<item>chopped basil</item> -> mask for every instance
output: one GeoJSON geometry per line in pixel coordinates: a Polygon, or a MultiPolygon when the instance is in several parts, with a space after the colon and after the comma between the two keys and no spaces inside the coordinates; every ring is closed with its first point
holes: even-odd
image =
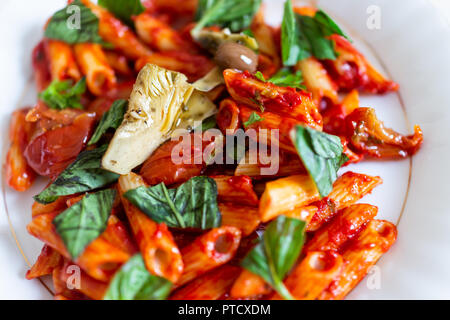
{"type": "Polygon", "coordinates": [[[50,108],[58,110],[62,110],[67,108],[82,109],[84,108],[80,101],[82,96],[86,90],[86,80],[84,77],[74,85],[71,80],[59,81],[55,80],[43,91],[39,95],[39,99],[41,100],[50,108]]]}
{"type": "Polygon", "coordinates": [[[87,145],[92,145],[97,143],[106,132],[110,129],[117,129],[121,124],[123,120],[125,113],[127,109],[127,100],[116,100],[112,105],[108,111],[103,115],[99,124],[91,139],[87,145]]]}
{"type": "Polygon", "coordinates": [[[301,71],[297,71],[294,73],[288,68],[284,68],[279,70],[276,74],[271,77],[270,79],[266,80],[261,72],[258,71],[255,75],[256,78],[264,82],[269,82],[281,87],[289,87],[299,89],[306,90],[306,86],[302,85],[303,81],[303,77],[301,71]]]}
{"type": "Polygon", "coordinates": [[[285,299],[293,299],[283,282],[285,276],[292,268],[300,255],[305,238],[304,233],[306,225],[304,221],[283,216],[279,216],[277,219],[270,223],[264,233],[261,237],[259,242],[247,255],[241,262],[242,267],[255,274],[260,276],[268,283],[285,299]]]}
{"type": "Polygon", "coordinates": [[[242,30],[248,27],[261,4],[261,0],[199,0],[196,16],[197,26],[192,30],[192,34],[196,34],[203,28],[207,26],[214,25],[229,29],[234,32],[242,30]]]}
{"type": "Polygon", "coordinates": [[[253,111],[249,118],[244,124],[244,127],[247,127],[257,122],[259,122],[264,120],[260,115],[253,111]]]}
{"type": "Polygon", "coordinates": [[[97,16],[79,0],[75,0],[65,8],[58,11],[53,15],[48,24],[45,31],[45,37],[62,41],[69,44],[86,43],[94,43],[105,44],[105,43],[99,34],[99,20],[97,16]]]}
{"type": "Polygon", "coordinates": [[[144,12],[145,8],[140,0],[99,0],[98,3],[101,6],[105,8],[112,13],[118,18],[130,26],[134,25],[132,17],[140,14],[144,12]]]}
{"type": "Polygon", "coordinates": [[[343,152],[343,147],[339,137],[298,125],[291,132],[291,138],[301,158],[303,163],[309,174],[314,181],[321,196],[326,198],[332,190],[333,184],[337,178],[337,172],[344,163],[348,161],[347,157],[343,152]]]}
{"type": "Polygon", "coordinates": [[[172,283],[166,279],[150,274],[147,270],[141,254],[137,254],[129,259],[127,263],[122,266],[120,270],[116,273],[111,282],[104,297],[104,300],[163,300],[167,298],[172,287],[172,283]]]}
{"type": "Polygon", "coordinates": [[[47,188],[34,198],[38,203],[46,204],[54,202],[61,196],[71,195],[83,192],[91,191],[108,185],[114,182],[118,179],[119,175],[105,170],[101,168],[101,162],[103,155],[107,149],[107,145],[104,145],[96,149],[82,152],[72,164],[62,172],[54,182],[47,188]]]}
{"type": "Polygon", "coordinates": [[[53,224],[64,243],[72,259],[75,260],[81,255],[87,246],[101,235],[106,228],[108,219],[112,209],[116,195],[116,191],[112,189],[100,191],[96,193],[86,195],[83,199],[60,214],[53,220],[53,224]]]}
{"type": "Polygon", "coordinates": [[[146,214],[153,220],[159,223],[165,223],[168,227],[179,228],[208,229],[221,226],[221,215],[217,203],[217,186],[215,181],[209,177],[199,176],[191,179],[177,188],[168,190],[164,183],[159,184],[148,188],[142,187],[126,192],[124,195],[128,200],[146,214]]]}

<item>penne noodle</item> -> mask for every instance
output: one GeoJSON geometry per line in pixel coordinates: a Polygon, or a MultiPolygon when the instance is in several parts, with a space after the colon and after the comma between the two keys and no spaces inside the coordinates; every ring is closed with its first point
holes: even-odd
{"type": "Polygon", "coordinates": [[[304,91],[297,91],[293,88],[277,86],[269,82],[262,82],[248,72],[241,72],[236,70],[226,69],[224,73],[225,82],[229,92],[233,99],[240,103],[250,106],[255,110],[272,112],[284,117],[293,118],[314,129],[322,130],[322,118],[315,103],[313,102],[311,94],[304,91]]]}
{"type": "Polygon", "coordinates": [[[322,103],[323,99],[326,99],[333,104],[338,104],[338,99],[337,86],[331,79],[326,70],[323,66],[316,58],[310,57],[310,58],[302,60],[295,66],[296,69],[301,71],[308,91],[312,92],[314,101],[317,105],[322,107],[322,103]]]}
{"type": "Polygon", "coordinates": [[[179,250],[173,239],[172,235],[165,224],[159,224],[155,222],[134,206],[122,195],[126,192],[145,185],[144,180],[136,174],[130,173],[131,174],[119,177],[119,191],[125,211],[147,268],[150,273],[167,279],[175,283],[180,277],[183,271],[183,261],[179,250]]]}
{"type": "Polygon", "coordinates": [[[297,175],[269,182],[266,184],[266,188],[260,200],[259,212],[262,222],[267,222],[288,211],[305,206],[315,201],[319,200],[320,196],[313,180],[307,175],[297,175]]]}
{"type": "Polygon", "coordinates": [[[216,119],[217,125],[224,135],[230,135],[235,134],[238,129],[242,127],[242,123],[241,123],[239,115],[240,111],[235,101],[231,99],[225,99],[220,103],[220,107],[216,119]]]}
{"type": "Polygon", "coordinates": [[[71,46],[61,41],[48,39],[45,43],[46,45],[46,51],[50,66],[50,72],[52,80],[63,80],[70,79],[76,82],[81,79],[81,73],[76,62],[74,52],[71,46]]]}
{"type": "Polygon", "coordinates": [[[168,52],[153,53],[141,58],[137,60],[135,67],[136,71],[140,71],[144,66],[150,63],[172,71],[183,73],[187,76],[190,82],[194,82],[203,77],[215,67],[214,63],[205,56],[193,54],[183,51],[166,51],[168,52]]]}
{"type": "Polygon", "coordinates": [[[176,30],[172,29],[168,24],[148,13],[144,12],[135,18],[135,25],[138,36],[147,44],[158,51],[186,51],[193,52],[197,51],[192,43],[185,41],[176,30]]]}
{"type": "Polygon", "coordinates": [[[257,275],[250,272],[249,270],[243,269],[234,283],[230,291],[230,297],[236,299],[246,299],[257,298],[269,294],[273,289],[266,283],[264,279],[257,275]]]}
{"type": "Polygon", "coordinates": [[[311,240],[305,245],[304,252],[315,251],[339,250],[344,243],[351,239],[361,231],[377,214],[378,208],[374,206],[366,204],[357,204],[346,208],[339,212],[337,216],[328,224],[316,232],[311,240]]]}
{"type": "Polygon", "coordinates": [[[170,299],[171,300],[217,300],[226,295],[239,273],[239,267],[230,265],[226,265],[213,270],[197,278],[182,288],[174,292],[170,299]]]}
{"type": "Polygon", "coordinates": [[[325,223],[331,220],[339,210],[343,209],[355,203],[366,195],[372,192],[374,188],[382,183],[382,179],[379,177],[375,177],[351,172],[347,172],[340,177],[339,177],[333,185],[333,191],[325,198],[316,203],[312,204],[318,207],[318,211],[314,216],[310,223],[307,227],[307,231],[316,231],[325,223]]]}
{"type": "MultiPolygon", "coordinates": [[[[344,265],[342,256],[332,251],[310,251],[306,256],[285,280],[284,282],[287,289],[296,300],[316,300],[321,294],[340,273],[344,265]]],[[[282,298],[276,293],[269,299],[274,300],[281,300],[282,298]]]]}
{"type": "Polygon", "coordinates": [[[348,246],[343,252],[342,256],[344,260],[344,267],[342,272],[319,297],[320,300],[341,300],[364,278],[372,266],[375,265],[382,255],[389,250],[396,240],[397,232],[396,226],[389,222],[381,220],[373,220],[368,224],[367,228],[360,233],[348,246]]]}
{"type": "MultiPolygon", "coordinates": [[[[75,262],[92,277],[101,281],[108,281],[120,265],[127,261],[131,257],[131,253],[123,251],[109,243],[102,234],[102,235],[87,246],[84,251],[75,262]]],[[[52,223],[53,220],[60,212],[45,214],[40,215],[33,219],[31,223],[27,227],[28,232],[33,236],[39,239],[57,251],[63,256],[69,259],[71,258],[62,240],[56,231],[52,223]]],[[[104,232],[111,232],[108,228],[104,232]]]]}
{"type": "Polygon", "coordinates": [[[220,203],[219,207],[222,217],[222,226],[231,226],[237,228],[241,230],[243,236],[247,236],[254,232],[258,227],[261,221],[260,221],[258,209],[254,207],[243,206],[230,203],[220,203]]]}
{"type": "Polygon", "coordinates": [[[257,207],[259,203],[258,198],[253,189],[252,181],[250,177],[246,176],[241,176],[237,177],[233,176],[211,176],[216,183],[218,191],[218,200],[224,202],[231,202],[240,205],[253,206],[257,207]]]}
{"type": "Polygon", "coordinates": [[[61,259],[62,261],[62,256],[55,250],[49,246],[45,244],[37,260],[30,270],[27,271],[26,275],[26,279],[30,280],[33,279],[52,274],[53,270],[60,265],[61,259]]]}
{"type": "Polygon", "coordinates": [[[184,264],[184,270],[182,275],[177,283],[178,287],[183,285],[197,277],[213,269],[225,264],[231,260],[238,249],[241,238],[241,231],[235,227],[227,226],[214,229],[200,236],[192,243],[181,250],[184,264]]]}
{"type": "Polygon", "coordinates": [[[105,41],[110,43],[124,54],[127,58],[135,60],[145,56],[151,54],[151,50],[141,42],[131,29],[110,13],[105,9],[95,4],[89,0],[82,0],[82,3],[88,7],[99,19],[99,34],[105,41]]]}
{"type": "Polygon", "coordinates": [[[104,52],[99,44],[91,44],[86,43],[82,44],[76,44],[74,47],[75,55],[83,73],[86,77],[86,82],[89,89],[94,95],[100,96],[104,94],[115,87],[117,82],[114,71],[108,63],[104,52]]]}
{"type": "Polygon", "coordinates": [[[51,82],[52,78],[50,73],[49,62],[45,48],[45,40],[43,40],[33,49],[32,56],[32,65],[34,73],[34,78],[36,86],[38,92],[40,92],[47,88],[51,82]]]}
{"type": "MultiPolygon", "coordinates": [[[[276,43],[273,30],[271,27],[266,24],[263,9],[262,7],[254,17],[250,28],[254,36],[258,43],[259,47],[259,52],[270,57],[270,59],[274,65],[278,69],[280,66],[280,59],[278,46],[276,43]]],[[[271,77],[271,74],[267,75],[271,77]]]]}
{"type": "MultiPolygon", "coordinates": [[[[107,50],[105,53],[106,60],[111,67],[118,73],[127,76],[132,76],[134,71],[132,69],[129,65],[127,58],[123,55],[114,51],[107,50]]],[[[129,93],[128,95],[126,98],[129,98],[129,93]]]]}
{"type": "Polygon", "coordinates": [[[169,10],[177,13],[184,14],[191,14],[195,13],[198,4],[198,0],[182,0],[184,1],[176,0],[153,0],[151,3],[157,7],[155,8],[169,10]]]}

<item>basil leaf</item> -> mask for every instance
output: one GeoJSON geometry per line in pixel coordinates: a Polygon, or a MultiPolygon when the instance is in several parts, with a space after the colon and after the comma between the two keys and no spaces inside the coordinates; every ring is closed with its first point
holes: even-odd
{"type": "Polygon", "coordinates": [[[107,145],[104,145],[96,149],[82,152],[72,164],[62,172],[54,182],[47,188],[34,198],[38,203],[46,204],[54,202],[61,196],[71,195],[84,192],[95,190],[115,182],[120,177],[117,174],[101,169],[101,162],[103,155],[107,149],[107,145]]]}
{"type": "Polygon", "coordinates": [[[105,8],[119,19],[121,20],[130,26],[134,26],[134,23],[132,19],[133,16],[137,16],[145,11],[145,8],[141,2],[141,0],[99,0],[98,3],[101,6],[105,8]]]}
{"type": "Polygon", "coordinates": [[[180,228],[210,229],[221,226],[221,215],[217,203],[217,186],[215,181],[208,177],[200,176],[191,179],[177,188],[168,190],[164,183],[147,188],[143,187],[128,191],[124,195],[128,200],[146,214],[153,220],[159,223],[166,223],[167,227],[180,228]]]}
{"type": "Polygon", "coordinates": [[[259,71],[255,73],[255,77],[261,81],[266,82],[270,82],[277,86],[284,87],[290,87],[299,89],[306,90],[305,86],[301,84],[303,81],[303,77],[301,71],[297,71],[293,73],[287,68],[282,68],[277,73],[267,80],[265,79],[263,74],[259,71]]]}
{"type": "Polygon", "coordinates": [[[127,100],[116,100],[112,105],[108,111],[102,116],[101,120],[88,144],[88,145],[92,145],[97,143],[106,132],[110,129],[117,129],[121,124],[123,120],[125,113],[127,109],[127,100]]]}
{"type": "Polygon", "coordinates": [[[79,0],[75,0],[65,8],[55,13],[50,20],[45,31],[45,37],[62,41],[69,44],[86,43],[93,43],[106,44],[99,35],[99,20],[97,16],[79,0]]]}
{"type": "Polygon", "coordinates": [[[317,11],[314,17],[304,16],[295,14],[290,0],[285,2],[285,8],[282,26],[282,57],[284,66],[294,66],[297,62],[313,56],[320,60],[329,59],[334,60],[338,57],[334,47],[334,42],[326,37],[335,34],[341,35],[348,38],[336,23],[322,10],[317,11]]]}
{"type": "Polygon", "coordinates": [[[137,254],[129,259],[114,276],[110,284],[104,297],[104,300],[163,300],[167,298],[170,293],[172,283],[166,279],[150,274],[147,270],[141,254],[137,254]]]}
{"type": "Polygon", "coordinates": [[[247,127],[257,122],[264,120],[262,117],[255,112],[252,112],[252,113],[249,118],[249,120],[244,123],[244,127],[247,127]]]}
{"type": "Polygon", "coordinates": [[[304,221],[283,216],[279,216],[277,219],[270,223],[261,238],[259,242],[247,255],[241,262],[242,267],[255,274],[260,276],[268,283],[285,299],[293,299],[290,293],[284,285],[283,280],[286,275],[292,268],[300,255],[305,238],[304,233],[306,224],[304,221]]]}
{"type": "Polygon", "coordinates": [[[79,202],[67,209],[62,213],[55,217],[53,221],[56,231],[62,239],[72,259],[75,260],[81,255],[86,247],[103,233],[106,228],[108,219],[112,209],[116,195],[116,191],[112,189],[100,191],[96,193],[87,195],[79,202]]]}
{"type": "Polygon", "coordinates": [[[192,34],[195,34],[204,27],[212,25],[216,25],[224,28],[228,28],[234,32],[242,30],[248,27],[261,4],[261,0],[199,0],[196,16],[197,26],[192,30],[192,34]]]}
{"type": "Polygon", "coordinates": [[[339,137],[314,130],[310,128],[301,126],[296,126],[291,133],[291,138],[301,158],[303,163],[309,174],[315,183],[321,196],[325,197],[332,191],[332,187],[337,178],[337,172],[344,163],[348,161],[347,157],[343,152],[343,147],[339,137]]]}
{"type": "Polygon", "coordinates": [[[202,121],[202,131],[206,131],[210,129],[215,128],[217,127],[216,116],[217,115],[214,115],[202,121]]]}
{"type": "Polygon", "coordinates": [[[83,109],[83,105],[81,103],[81,96],[85,93],[86,89],[86,80],[83,76],[76,84],[72,86],[72,80],[58,81],[54,81],[43,91],[39,94],[39,98],[50,108],[58,110],[62,110],[68,108],[83,109]]]}
{"type": "Polygon", "coordinates": [[[297,21],[296,16],[293,10],[291,1],[289,0],[285,2],[283,19],[281,29],[281,40],[282,58],[284,66],[294,66],[297,62],[310,57],[311,56],[309,44],[306,40],[303,34],[300,33],[299,27],[297,21]]]}

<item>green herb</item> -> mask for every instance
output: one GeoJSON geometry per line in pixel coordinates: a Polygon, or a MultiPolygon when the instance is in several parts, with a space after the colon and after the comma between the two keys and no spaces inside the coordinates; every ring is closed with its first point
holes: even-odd
{"type": "Polygon", "coordinates": [[[72,164],[62,172],[54,182],[47,188],[34,198],[38,203],[46,204],[54,202],[61,196],[71,195],[83,192],[91,191],[108,185],[114,182],[118,179],[119,175],[105,170],[101,168],[101,162],[103,155],[107,149],[107,145],[104,145],[96,149],[82,152],[72,164]]]}
{"type": "Polygon", "coordinates": [[[332,187],[337,178],[337,172],[344,163],[348,161],[347,157],[343,152],[343,147],[339,137],[314,130],[310,128],[301,126],[296,126],[291,132],[291,138],[301,158],[303,163],[309,174],[315,183],[321,196],[326,197],[332,191],[332,187]]]}
{"type": "Polygon", "coordinates": [[[253,31],[250,29],[245,29],[247,30],[243,30],[242,33],[243,34],[249,37],[254,38],[255,38],[253,31]]]}
{"type": "Polygon", "coordinates": [[[137,16],[145,11],[145,7],[142,5],[141,0],[99,0],[98,3],[101,6],[105,8],[112,13],[118,18],[130,26],[134,26],[132,18],[133,16],[137,16]]]}
{"type": "Polygon", "coordinates": [[[137,254],[129,259],[127,263],[116,273],[111,282],[104,297],[104,300],[163,300],[167,298],[172,287],[172,283],[166,279],[150,274],[147,270],[141,254],[137,254]]]}
{"type": "Polygon", "coordinates": [[[50,20],[45,31],[45,37],[62,41],[69,44],[86,43],[94,43],[105,44],[105,43],[99,34],[99,20],[97,16],[79,0],[75,0],[65,8],[55,13],[50,20]]]}
{"type": "Polygon", "coordinates": [[[324,12],[320,10],[312,17],[295,14],[290,0],[287,0],[285,6],[284,15],[282,25],[282,58],[284,66],[293,66],[299,61],[306,59],[313,56],[320,60],[327,59],[335,60],[338,57],[334,47],[334,42],[327,37],[336,34],[347,37],[334,21],[324,12]]]}
{"type": "Polygon", "coordinates": [[[305,222],[301,220],[290,218],[280,215],[277,219],[270,223],[261,238],[259,242],[247,255],[242,261],[241,264],[244,268],[255,274],[260,276],[268,283],[284,298],[289,300],[293,299],[283,282],[284,277],[292,268],[300,255],[304,240],[305,222]]]}
{"type": "Polygon", "coordinates": [[[110,129],[117,129],[121,124],[123,120],[125,113],[127,109],[127,100],[116,100],[112,105],[108,111],[103,115],[99,124],[96,129],[96,130],[88,144],[88,145],[92,145],[97,143],[106,132],[110,129]]]}
{"type": "Polygon", "coordinates": [[[64,243],[72,259],[75,260],[80,256],[88,245],[102,234],[106,228],[108,219],[112,209],[116,195],[116,191],[112,189],[100,191],[96,193],[87,195],[80,201],[64,211],[53,220],[53,224],[64,243]]]}
{"type": "Polygon", "coordinates": [[[83,109],[83,105],[81,103],[81,96],[85,93],[86,89],[86,80],[84,77],[72,86],[72,80],[58,81],[54,81],[43,91],[39,94],[39,98],[50,108],[58,110],[62,110],[68,108],[83,109]]]}
{"type": "Polygon", "coordinates": [[[261,0],[199,0],[196,16],[197,25],[195,27],[192,31],[193,35],[197,34],[201,29],[207,26],[214,25],[229,29],[234,32],[242,30],[248,27],[261,4],[261,0]]]}
{"type": "Polygon", "coordinates": [[[301,71],[297,71],[296,73],[292,73],[288,68],[284,68],[280,70],[273,76],[270,79],[266,80],[263,74],[259,71],[255,73],[255,77],[261,81],[265,82],[269,82],[281,87],[290,87],[299,89],[306,90],[306,86],[302,85],[303,79],[301,71]]]}
{"type": "Polygon", "coordinates": [[[247,127],[257,122],[259,122],[264,120],[260,115],[253,111],[249,118],[244,124],[244,127],[247,127]]]}
{"type": "Polygon", "coordinates": [[[209,229],[221,226],[221,215],[217,203],[217,186],[214,180],[208,177],[200,176],[191,179],[177,188],[168,190],[164,183],[147,188],[143,187],[128,191],[124,195],[127,199],[156,222],[161,223],[166,223],[167,226],[175,228],[182,228],[209,229]]]}
{"type": "Polygon", "coordinates": [[[202,131],[206,131],[210,129],[215,128],[217,127],[216,116],[217,115],[214,115],[202,121],[202,131]]]}

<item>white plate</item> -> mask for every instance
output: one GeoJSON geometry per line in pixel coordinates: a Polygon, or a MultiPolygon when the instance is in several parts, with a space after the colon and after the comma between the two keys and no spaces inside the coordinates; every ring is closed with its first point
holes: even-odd
{"type": "MultiPolygon", "coordinates": [[[[379,67],[402,85],[399,94],[363,97],[361,106],[372,106],[387,125],[407,134],[412,128],[412,124],[420,124],[425,134],[425,142],[421,151],[411,160],[387,162],[367,162],[351,167],[353,171],[381,176],[385,183],[362,201],[379,206],[378,218],[387,219],[398,224],[399,238],[396,244],[381,260],[372,278],[364,280],[348,297],[354,299],[450,299],[450,256],[450,211],[445,201],[449,188],[450,171],[447,158],[450,154],[449,126],[450,118],[450,102],[447,96],[450,89],[450,29],[447,22],[430,2],[422,0],[323,0],[316,3],[339,21],[354,39],[357,45],[379,67]],[[380,29],[371,30],[366,24],[369,16],[368,10],[381,10],[380,29]]],[[[27,86],[31,77],[30,53],[33,47],[42,36],[42,27],[49,15],[66,4],[65,0],[47,0],[43,2],[28,2],[26,7],[18,6],[18,1],[4,0],[0,3],[0,24],[2,47],[0,54],[1,121],[2,127],[3,161],[7,147],[8,122],[11,112],[21,105],[35,102],[35,91],[27,86]]],[[[28,192],[19,194],[3,186],[0,222],[0,299],[50,299],[50,294],[39,281],[26,281],[24,277],[29,262],[33,264],[43,244],[27,234],[25,228],[31,217],[30,209],[32,198],[42,187],[42,180],[28,192]]],[[[278,22],[282,14],[281,6],[284,1],[274,0],[268,2],[269,21],[278,22]]]]}

